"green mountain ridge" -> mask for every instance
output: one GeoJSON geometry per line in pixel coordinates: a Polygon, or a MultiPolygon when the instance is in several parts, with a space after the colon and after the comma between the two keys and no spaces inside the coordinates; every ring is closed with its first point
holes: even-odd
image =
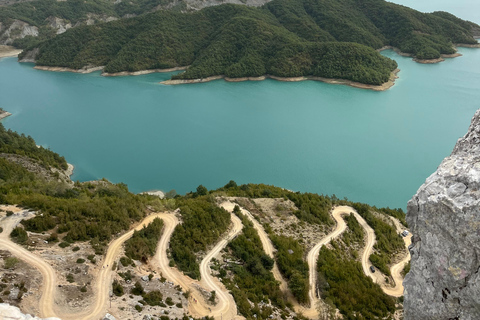
{"type": "Polygon", "coordinates": [[[105,66],[104,71],[110,73],[189,66],[186,72],[174,76],[173,79],[196,79],[219,75],[235,78],[260,76],[266,74],[282,77],[313,76],[345,79],[368,84],[378,85],[388,81],[391,73],[397,66],[395,62],[380,55],[376,50],[386,46],[393,46],[420,59],[438,59],[443,54],[455,54],[454,43],[476,44],[473,34],[479,26],[444,12],[422,13],[406,7],[381,0],[274,0],[259,8],[228,4],[208,8],[192,13],[160,11],[129,19],[125,19],[72,29],[38,45],[37,65],[65,67],[75,69],[93,66],[105,66]]]}

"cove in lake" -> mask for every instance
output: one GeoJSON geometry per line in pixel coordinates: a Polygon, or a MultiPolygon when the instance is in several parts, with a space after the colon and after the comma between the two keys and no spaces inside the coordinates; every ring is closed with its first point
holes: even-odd
{"type": "Polygon", "coordinates": [[[126,182],[133,193],[152,189],[175,190],[180,193],[192,191],[200,184],[216,189],[232,179],[239,183],[261,183],[272,184],[293,190],[330,194],[376,205],[405,208],[407,202],[426,178],[451,151],[457,139],[466,132],[471,118],[480,105],[480,49],[459,49],[464,56],[433,65],[423,65],[389,51],[382,53],[396,60],[401,70],[395,86],[384,93],[312,81],[297,83],[287,83],[270,80],[255,82],[230,83],[222,80],[201,84],[174,86],[159,85],[160,81],[170,78],[171,74],[155,74],[133,77],[102,77],[99,72],[86,75],[34,70],[31,64],[19,64],[14,57],[0,60],[0,106],[14,115],[2,121],[6,127],[33,136],[37,142],[65,156],[76,167],[73,179],[83,181],[104,177],[113,182],[126,182]]]}

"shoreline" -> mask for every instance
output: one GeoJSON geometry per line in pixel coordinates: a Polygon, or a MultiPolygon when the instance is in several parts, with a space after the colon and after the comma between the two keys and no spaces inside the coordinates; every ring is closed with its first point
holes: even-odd
{"type": "MultiPolygon", "coordinates": [[[[124,76],[133,76],[144,75],[154,73],[165,73],[177,71],[182,71],[186,70],[189,66],[183,66],[179,67],[176,67],[164,69],[151,69],[135,71],[131,72],[127,71],[112,73],[102,72],[101,76],[109,77],[124,76]]],[[[39,70],[45,71],[60,72],[68,72],[75,73],[86,74],[98,71],[102,71],[106,66],[89,67],[85,67],[80,69],[74,69],[66,67],[41,66],[35,66],[32,68],[39,70]]]]}
{"type": "MultiPolygon", "coordinates": [[[[446,59],[454,58],[462,56],[463,55],[457,52],[452,54],[441,54],[440,58],[434,59],[420,59],[416,58],[413,54],[403,52],[399,49],[397,47],[389,46],[385,46],[383,47],[375,50],[379,52],[386,50],[391,50],[395,51],[398,55],[405,57],[412,57],[415,62],[423,64],[433,64],[442,62],[446,59]]],[[[480,48],[480,43],[476,43],[478,44],[454,44],[454,47],[456,51],[458,47],[469,48],[480,48]]]]}
{"type": "Polygon", "coordinates": [[[0,60],[1,58],[10,57],[14,57],[19,55],[23,50],[12,47],[13,46],[0,45],[0,60]]]}
{"type": "Polygon", "coordinates": [[[12,113],[5,111],[4,111],[0,113],[0,120],[4,120],[3,119],[8,117],[12,115],[12,113]]]}
{"type": "Polygon", "coordinates": [[[160,84],[169,85],[192,84],[197,83],[203,83],[222,79],[228,82],[258,81],[269,79],[285,82],[295,82],[311,80],[324,82],[330,84],[339,84],[346,85],[357,88],[373,90],[374,91],[385,91],[395,85],[395,81],[398,77],[397,75],[400,71],[400,69],[395,69],[390,75],[389,80],[381,85],[374,85],[366,84],[344,79],[336,79],[313,76],[287,77],[279,77],[271,75],[266,75],[258,77],[253,77],[231,78],[220,75],[208,77],[207,78],[183,80],[184,79],[162,81],[160,84]]]}
{"type": "Polygon", "coordinates": [[[162,69],[150,69],[131,72],[125,71],[112,73],[102,72],[102,76],[108,77],[123,76],[133,76],[149,74],[154,73],[165,73],[177,71],[182,71],[186,70],[189,66],[180,66],[182,67],[177,67],[162,69]]]}
{"type": "Polygon", "coordinates": [[[39,66],[35,66],[32,68],[39,70],[45,71],[62,72],[68,72],[86,74],[101,70],[103,70],[104,66],[92,67],[87,67],[80,69],[74,69],[63,67],[59,67],[39,66]]]}

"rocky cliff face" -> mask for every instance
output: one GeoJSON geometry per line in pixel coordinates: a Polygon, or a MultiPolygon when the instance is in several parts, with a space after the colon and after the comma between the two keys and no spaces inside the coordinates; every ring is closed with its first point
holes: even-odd
{"type": "MultiPolygon", "coordinates": [[[[200,10],[204,8],[224,4],[234,4],[250,6],[261,6],[272,0],[170,0],[157,6],[153,11],[160,10],[172,10],[170,9],[179,10],[185,12],[200,10]]],[[[119,3],[123,0],[115,0],[115,3],[119,3]]],[[[123,17],[131,17],[133,15],[127,15],[123,17]]]]}
{"type": "Polygon", "coordinates": [[[23,38],[26,36],[38,36],[38,29],[36,26],[32,26],[25,22],[18,20],[14,20],[8,27],[0,25],[0,45],[11,45],[15,39],[23,38]]]}
{"type": "Polygon", "coordinates": [[[452,319],[471,320],[480,319],[480,151],[480,109],[472,119],[471,125],[466,135],[458,141],[451,155],[442,161],[436,172],[431,175],[408,204],[407,221],[414,235],[411,250],[411,270],[404,281],[405,293],[404,307],[406,320],[427,319],[452,319]]]}

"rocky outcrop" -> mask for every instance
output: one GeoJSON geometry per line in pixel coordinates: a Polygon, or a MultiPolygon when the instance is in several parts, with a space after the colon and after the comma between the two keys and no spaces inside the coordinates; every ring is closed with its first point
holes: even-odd
{"type": "Polygon", "coordinates": [[[272,0],[204,0],[200,1],[196,0],[173,0],[168,2],[165,4],[161,4],[155,8],[155,10],[166,9],[179,9],[182,11],[193,11],[202,9],[206,7],[214,6],[228,3],[231,4],[235,4],[251,6],[261,6],[272,0]]]}
{"type": "Polygon", "coordinates": [[[37,26],[32,26],[27,23],[23,21],[18,20],[14,20],[9,27],[3,26],[4,31],[0,31],[0,45],[11,45],[15,39],[21,39],[27,36],[38,36],[39,32],[37,26]]]}
{"type": "Polygon", "coordinates": [[[32,316],[28,314],[23,314],[18,307],[12,306],[8,304],[4,303],[0,303],[0,316],[4,319],[26,320],[60,320],[60,319],[52,317],[43,319],[35,316],[32,316]]]}
{"type": "Polygon", "coordinates": [[[22,58],[23,59],[19,59],[19,62],[27,62],[34,63],[39,52],[39,48],[35,48],[29,51],[23,52],[25,53],[22,58]]]}
{"type": "Polygon", "coordinates": [[[88,12],[86,20],[83,22],[78,22],[75,26],[75,27],[81,25],[93,25],[97,23],[114,21],[118,19],[118,18],[110,16],[97,14],[89,13],[88,12]]]}
{"type": "Polygon", "coordinates": [[[63,19],[56,17],[51,16],[53,17],[47,17],[48,26],[49,26],[55,30],[56,30],[56,33],[59,34],[63,33],[72,27],[72,24],[69,22],[63,19]]]}
{"type": "Polygon", "coordinates": [[[475,113],[467,134],[458,141],[451,155],[442,161],[436,172],[431,175],[408,204],[407,221],[414,235],[411,249],[411,270],[406,277],[404,283],[405,290],[404,305],[406,320],[451,319],[471,320],[480,319],[480,153],[480,110],[475,113]]]}
{"type": "Polygon", "coordinates": [[[0,153],[0,158],[3,158],[11,162],[18,164],[22,166],[29,171],[38,175],[42,177],[48,181],[53,181],[64,182],[70,185],[73,185],[73,181],[69,178],[73,174],[74,166],[70,164],[67,164],[67,169],[65,170],[55,168],[51,167],[46,168],[38,162],[28,157],[15,154],[4,153],[0,153]]]}

